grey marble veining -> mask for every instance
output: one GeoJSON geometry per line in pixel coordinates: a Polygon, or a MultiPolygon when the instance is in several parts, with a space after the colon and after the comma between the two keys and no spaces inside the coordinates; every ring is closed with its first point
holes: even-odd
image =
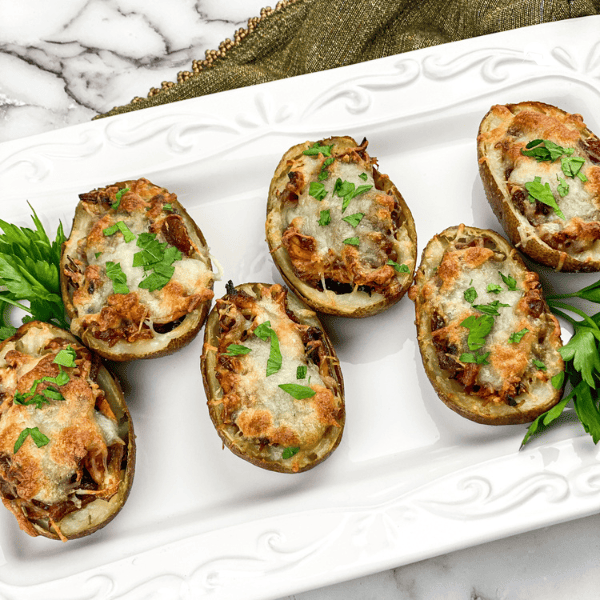
{"type": "MultiPolygon", "coordinates": [[[[179,70],[191,69],[192,59],[203,59],[206,50],[215,48],[251,17],[259,15],[265,0],[171,0],[167,1],[133,0],[0,0],[0,142],[89,121],[93,116],[130,101],[135,96],[145,96],[151,87],[158,87],[163,80],[174,81],[179,70]]],[[[503,539],[328,587],[291,596],[284,600],[339,600],[350,598],[364,600],[421,600],[440,599],[481,600],[562,600],[566,598],[598,599],[600,584],[600,516],[597,515],[503,539]]]]}

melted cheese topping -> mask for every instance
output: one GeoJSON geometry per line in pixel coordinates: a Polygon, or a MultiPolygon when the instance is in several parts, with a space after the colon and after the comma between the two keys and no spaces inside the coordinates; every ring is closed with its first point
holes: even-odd
{"type": "Polygon", "coordinates": [[[256,336],[249,337],[243,344],[252,350],[249,354],[242,356],[243,374],[238,378],[237,391],[243,406],[233,414],[233,420],[246,437],[268,437],[272,442],[288,446],[297,445],[303,449],[310,448],[318,443],[330,422],[320,418],[317,404],[318,394],[311,398],[298,400],[280,388],[279,385],[292,383],[307,386],[310,379],[310,387],[315,391],[325,387],[317,366],[307,360],[301,334],[283,310],[281,305],[266,296],[257,306],[255,323],[260,324],[269,321],[278,338],[282,359],[281,369],[267,377],[267,365],[271,346],[270,341],[264,341],[256,336]],[[297,380],[297,370],[299,366],[307,366],[306,379],[297,380]]]}
{"type": "MultiPolygon", "coordinates": [[[[116,421],[100,413],[94,406],[100,393],[97,384],[76,374],[87,366],[81,365],[77,368],[62,367],[69,376],[69,381],[58,389],[65,400],[53,400],[41,407],[14,404],[12,400],[17,390],[24,394],[29,391],[35,379],[58,374],[58,366],[52,362],[59,350],[43,350],[56,336],[46,326],[29,328],[20,339],[5,344],[0,353],[0,396],[3,400],[0,406],[0,455],[8,459],[12,476],[9,481],[18,481],[16,488],[19,498],[28,501],[34,500],[47,505],[54,505],[70,500],[77,503],[75,495],[80,489],[73,479],[81,469],[81,461],[92,455],[106,462],[108,447],[125,443],[119,437],[116,421]],[[27,437],[15,454],[14,447],[18,437],[25,428],[36,428],[49,439],[48,443],[38,448],[31,437],[27,437]]],[[[113,487],[119,482],[114,480],[114,474],[104,467],[104,479],[97,487],[113,487]]]]}

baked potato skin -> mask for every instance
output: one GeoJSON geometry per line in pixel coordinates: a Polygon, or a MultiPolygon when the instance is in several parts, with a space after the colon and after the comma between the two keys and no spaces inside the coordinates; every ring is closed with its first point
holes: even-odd
{"type": "MultiPolygon", "coordinates": [[[[33,536],[39,535],[53,540],[66,541],[89,536],[109,524],[122,509],[129,495],[135,474],[136,446],[132,419],[119,382],[98,358],[97,372],[95,380],[100,389],[104,391],[106,399],[117,420],[119,433],[126,444],[126,450],[121,465],[121,476],[117,493],[107,501],[98,499],[79,510],[68,514],[59,521],[58,525],[61,530],[61,535],[45,520],[30,521],[30,528],[26,532],[33,536]],[[74,517],[79,517],[78,513],[85,514],[82,524],[75,523],[67,526],[67,520],[72,522],[74,517]]],[[[64,339],[73,344],[81,343],[69,332],[51,324],[32,321],[21,326],[14,335],[0,343],[0,351],[8,344],[21,338],[30,330],[42,327],[51,330],[55,337],[64,339]]],[[[21,509],[2,493],[2,501],[11,512],[20,511],[21,509]]]]}
{"type": "MultiPolygon", "coordinates": [[[[115,361],[124,362],[138,359],[157,358],[171,354],[190,343],[198,333],[205,321],[211,306],[211,300],[207,299],[186,315],[183,319],[169,335],[163,336],[158,344],[153,340],[140,340],[130,343],[121,340],[114,346],[96,336],[90,327],[74,327],[73,322],[79,314],[73,302],[74,288],[67,275],[67,266],[71,257],[75,256],[77,243],[82,238],[75,233],[88,226],[89,216],[80,201],[75,210],[70,238],[63,244],[61,255],[60,283],[62,296],[66,312],[72,322],[72,332],[83,341],[86,346],[104,358],[115,361]]],[[[113,196],[116,189],[132,188],[136,184],[145,183],[153,192],[169,194],[169,201],[173,208],[173,213],[181,216],[192,241],[207,254],[206,259],[210,269],[211,264],[208,255],[208,246],[202,231],[174,195],[144,179],[122,181],[93,192],[107,190],[107,197],[112,190],[113,196]]]]}
{"type": "Polygon", "coordinates": [[[547,369],[543,388],[537,387],[537,393],[542,397],[538,398],[529,393],[525,399],[517,397],[518,403],[513,407],[508,402],[488,401],[474,393],[467,393],[464,386],[454,378],[452,371],[442,368],[433,333],[438,316],[433,312],[432,285],[438,288],[441,284],[438,274],[441,258],[448,247],[459,239],[468,243],[477,239],[484,239],[487,246],[502,254],[513,266],[513,271],[519,273],[518,281],[529,281],[528,288],[539,289],[537,275],[529,271],[518,254],[503,237],[492,231],[462,225],[448,228],[430,240],[423,252],[421,263],[417,271],[413,285],[409,291],[409,297],[415,302],[417,338],[424,369],[438,397],[451,409],[463,417],[475,422],[488,425],[505,425],[529,423],[556,404],[562,396],[562,388],[556,389],[551,383],[550,378],[564,370],[564,364],[558,350],[562,344],[560,337],[560,326],[545,302],[536,295],[535,303],[544,337],[544,359],[547,369]]]}
{"type": "MultiPolygon", "coordinates": [[[[219,359],[219,347],[221,335],[219,319],[219,301],[215,304],[208,317],[205,329],[203,351],[201,357],[201,369],[210,417],[216,430],[224,445],[236,456],[258,467],[275,472],[293,474],[308,471],[324,461],[338,446],[342,438],[345,421],[344,386],[342,374],[338,359],[330,340],[314,312],[308,309],[288,291],[287,306],[296,320],[304,326],[321,329],[322,334],[321,339],[329,357],[328,361],[336,399],[339,403],[336,416],[337,425],[328,426],[317,447],[308,451],[302,450],[291,457],[286,459],[272,453],[264,440],[246,438],[234,422],[225,418],[225,409],[223,401],[224,391],[217,376],[217,366],[219,359]]],[[[244,292],[255,298],[260,298],[262,291],[277,287],[283,287],[262,283],[245,283],[235,287],[235,293],[244,292]]],[[[231,296],[232,290],[228,287],[228,293],[221,299],[226,302],[231,296]]]]}
{"type": "MultiPolygon", "coordinates": [[[[376,189],[391,195],[395,198],[399,209],[395,215],[396,239],[403,239],[403,244],[409,246],[401,260],[410,270],[398,276],[398,280],[401,284],[394,294],[385,296],[379,293],[360,292],[357,298],[355,293],[337,294],[332,291],[322,292],[300,278],[296,273],[287,250],[281,245],[285,226],[282,217],[282,193],[289,181],[290,165],[315,143],[307,140],[290,148],[283,156],[276,169],[270,185],[267,204],[266,237],[273,260],[285,282],[303,302],[318,312],[345,317],[360,318],[367,317],[383,311],[399,301],[410,287],[416,264],[417,244],[416,230],[412,214],[402,195],[387,175],[381,173],[373,166],[372,173],[376,189]]],[[[350,136],[335,136],[317,142],[325,146],[333,144],[332,156],[359,146],[350,136]]]]}
{"type": "Polygon", "coordinates": [[[581,141],[595,144],[600,151],[600,141],[586,126],[581,116],[576,114],[572,115],[557,107],[541,102],[531,101],[492,107],[482,120],[478,131],[477,151],[479,171],[485,193],[489,203],[509,239],[513,245],[536,262],[559,271],[572,272],[595,272],[600,270],[600,249],[581,257],[571,250],[567,251],[551,246],[538,235],[536,229],[514,204],[503,168],[491,159],[495,149],[489,138],[496,128],[503,128],[508,115],[527,111],[544,115],[572,132],[577,132],[581,141]],[[499,115],[499,111],[507,111],[507,116],[502,119],[499,115]]]}

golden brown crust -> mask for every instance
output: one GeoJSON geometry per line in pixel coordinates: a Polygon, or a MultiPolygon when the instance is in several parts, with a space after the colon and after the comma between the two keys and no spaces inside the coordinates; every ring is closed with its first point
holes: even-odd
{"type": "Polygon", "coordinates": [[[600,140],[588,129],[580,115],[568,113],[556,107],[540,102],[521,102],[523,103],[493,106],[483,119],[479,127],[477,148],[480,175],[488,201],[512,243],[535,261],[561,271],[576,272],[594,272],[600,270],[600,146],[600,140]],[[587,178],[584,183],[576,177],[569,177],[560,170],[561,158],[539,162],[533,157],[526,157],[521,152],[528,143],[537,140],[549,140],[573,152],[569,156],[585,159],[581,172],[587,178]],[[533,181],[535,176],[540,176],[542,184],[548,183],[559,206],[568,207],[564,221],[553,210],[538,202],[532,203],[524,185],[525,180],[533,181]],[[557,191],[560,177],[570,189],[564,196],[557,191]],[[569,201],[575,194],[579,197],[569,206],[569,201]]]}
{"type": "Polygon", "coordinates": [[[528,423],[560,401],[562,389],[555,389],[550,379],[565,369],[558,350],[561,345],[559,324],[543,299],[537,275],[528,270],[516,252],[505,239],[492,231],[462,225],[449,228],[434,237],[425,248],[409,297],[415,302],[417,337],[425,371],[440,399],[449,407],[462,416],[479,423],[494,425],[528,423]],[[501,303],[484,343],[479,349],[466,342],[471,331],[462,323],[468,318],[480,318],[487,313],[477,307],[497,301],[501,303]],[[502,278],[500,272],[516,281],[513,290],[502,278]],[[478,300],[465,293],[469,287],[478,290],[478,300]],[[495,282],[496,291],[490,292],[489,284],[495,282]],[[482,363],[471,362],[474,358],[482,358],[482,363]]]}
{"type": "Polygon", "coordinates": [[[63,246],[61,260],[61,291],[67,314],[72,319],[71,330],[90,348],[105,358],[118,361],[160,357],[172,353],[189,343],[197,334],[206,319],[213,295],[213,279],[206,241],[200,229],[177,199],[176,195],[143,179],[119,182],[83,195],[76,208],[70,237],[63,246]],[[143,214],[148,224],[148,230],[178,249],[184,258],[189,257],[200,261],[206,266],[207,274],[195,284],[193,293],[172,280],[162,289],[152,293],[155,300],[168,299],[172,306],[169,317],[152,319],[152,325],[148,325],[149,306],[140,300],[135,289],[128,294],[111,294],[104,302],[101,309],[91,313],[85,305],[107,279],[104,265],[90,264],[89,258],[101,243],[108,223],[143,214]],[[130,189],[121,198],[120,206],[111,209],[119,190],[130,189]],[[172,207],[166,216],[165,204],[172,207]]]}
{"type": "MultiPolygon", "coordinates": [[[[81,508],[74,510],[50,505],[36,514],[31,513],[29,496],[39,490],[40,466],[25,453],[25,462],[14,463],[9,455],[3,455],[1,471],[6,472],[7,481],[0,477],[0,491],[4,505],[15,515],[21,528],[31,536],[39,535],[52,539],[65,541],[90,535],[110,522],[122,508],[129,494],[135,473],[135,438],[132,421],[119,383],[93,354],[82,348],[78,340],[68,332],[50,324],[34,321],[21,326],[14,335],[0,343],[0,354],[8,344],[16,347],[5,354],[5,365],[28,360],[29,344],[38,339],[51,340],[44,350],[50,352],[70,346],[84,357],[72,373],[70,381],[60,388],[65,398],[63,402],[76,402],[83,409],[95,400],[96,410],[113,422],[120,440],[105,443],[111,448],[104,467],[99,453],[105,442],[95,438],[94,428],[82,428],[87,418],[83,411],[77,429],[61,426],[55,430],[51,424],[52,407],[46,411],[44,425],[50,430],[51,458],[59,463],[68,465],[70,460],[78,460],[74,465],[78,473],[86,471],[92,479],[106,470],[108,477],[105,483],[94,488],[89,482],[85,484],[94,499],[86,502],[86,494],[78,496],[84,500],[81,508]],[[24,498],[15,495],[15,490],[25,494],[24,498]],[[19,343],[29,334],[27,344],[19,343]],[[86,362],[87,353],[91,354],[91,362],[86,362]],[[15,485],[15,480],[24,483],[15,485]]],[[[56,365],[43,357],[34,370],[36,378],[45,371],[49,376],[56,375],[56,365]]],[[[29,389],[34,375],[29,371],[18,381],[17,389],[22,392],[29,389]]],[[[1,418],[14,402],[3,392],[1,418]]],[[[4,435],[14,439],[14,432],[4,427],[4,435]]],[[[10,367],[5,371],[10,380],[10,367]]],[[[37,391],[42,389],[38,383],[37,391]]]]}
{"type": "MultiPolygon", "coordinates": [[[[315,314],[282,286],[259,283],[228,285],[228,293],[216,303],[207,320],[201,366],[209,413],[215,427],[224,444],[237,456],[264,469],[285,473],[297,473],[309,470],[327,458],[340,443],[345,421],[344,393],[342,376],[335,350],[315,314]],[[257,338],[252,333],[256,327],[261,306],[266,301],[272,301],[282,307],[280,315],[287,313],[286,317],[273,316],[272,328],[277,329],[282,356],[281,372],[288,370],[290,383],[299,383],[311,387],[315,393],[312,398],[293,401],[294,409],[291,413],[282,408],[281,400],[272,389],[261,387],[267,378],[262,366],[257,380],[251,378],[256,372],[241,356],[229,357],[224,354],[231,343],[251,345],[257,338]],[[290,345],[298,344],[298,332],[305,332],[303,359],[286,354],[286,338],[290,335],[290,345]],[[307,373],[313,373],[313,382],[296,381],[295,363],[298,359],[306,364],[307,373]],[[285,448],[298,448],[297,453],[284,459],[285,448]],[[301,418],[314,410],[308,424],[301,418]],[[322,378],[323,384],[314,383],[316,378],[322,378]]],[[[258,351],[254,348],[249,355],[258,351]]]]}
{"type": "MultiPolygon", "coordinates": [[[[382,311],[399,301],[409,288],[416,263],[416,231],[412,215],[401,194],[387,176],[380,173],[374,166],[376,161],[366,154],[366,139],[360,146],[350,136],[327,138],[317,143],[323,146],[333,145],[332,156],[343,157],[345,162],[355,162],[362,165],[378,191],[384,192],[373,200],[373,214],[377,213],[375,229],[390,231],[380,236],[380,257],[364,261],[363,240],[358,247],[346,244],[338,257],[332,248],[308,235],[302,235],[293,223],[286,223],[284,215],[286,200],[292,194],[300,195],[305,201],[312,201],[308,191],[311,181],[332,186],[336,177],[317,180],[313,165],[302,164],[303,152],[313,146],[314,142],[305,142],[292,147],[285,153],[276,169],[270,187],[267,206],[266,235],[270,250],[276,265],[288,286],[306,303],[319,312],[349,317],[366,317],[382,311]],[[387,258],[403,265],[407,272],[397,272],[387,262],[387,258]],[[323,292],[324,279],[329,287],[323,292]]],[[[310,218],[316,222],[324,203],[313,200],[315,216],[310,218]]],[[[357,230],[347,229],[347,236],[355,235],[357,230]]],[[[322,164],[325,159],[322,155],[314,158],[322,164]]],[[[357,189],[363,181],[356,182],[357,189]]],[[[333,168],[326,165],[323,170],[333,168]]],[[[341,237],[335,244],[341,244],[341,237]]]]}

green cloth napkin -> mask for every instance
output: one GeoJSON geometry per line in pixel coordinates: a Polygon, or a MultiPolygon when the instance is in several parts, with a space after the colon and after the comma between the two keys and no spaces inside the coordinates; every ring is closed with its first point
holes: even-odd
{"type": "Polygon", "coordinates": [[[218,51],[207,52],[207,59],[194,61],[192,70],[179,73],[176,82],[163,82],[161,88],[152,88],[147,98],[136,98],[129,104],[114,109],[98,118],[218,92],[369,60],[444,43],[531,25],[577,17],[600,14],[600,0],[284,0],[273,10],[266,7],[258,18],[250,19],[247,29],[237,30],[233,40],[225,40],[218,51]]]}

